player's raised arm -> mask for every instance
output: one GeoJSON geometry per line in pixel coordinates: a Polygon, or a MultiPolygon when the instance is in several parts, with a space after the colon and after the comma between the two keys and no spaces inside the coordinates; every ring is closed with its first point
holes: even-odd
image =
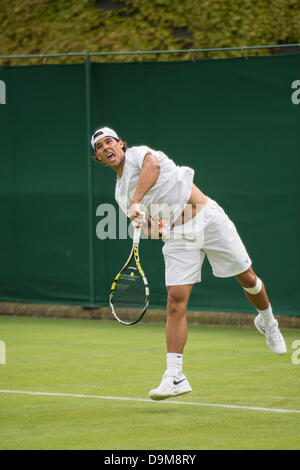
{"type": "Polygon", "coordinates": [[[160,172],[160,166],[157,157],[150,153],[145,155],[145,156],[135,192],[130,203],[130,219],[133,220],[141,216],[140,202],[147,192],[154,186],[158,179],[160,172]]]}

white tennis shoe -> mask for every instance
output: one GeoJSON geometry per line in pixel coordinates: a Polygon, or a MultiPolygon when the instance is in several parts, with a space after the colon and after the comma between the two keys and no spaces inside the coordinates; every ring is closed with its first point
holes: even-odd
{"type": "Polygon", "coordinates": [[[183,373],[177,376],[170,375],[167,370],[163,376],[160,385],[154,389],[149,392],[149,397],[154,400],[163,400],[172,397],[182,395],[188,393],[192,391],[192,389],[187,379],[183,373]]]}
{"type": "Polygon", "coordinates": [[[278,354],[284,354],[287,350],[285,342],[283,337],[279,329],[277,320],[274,320],[270,327],[266,327],[263,322],[263,319],[259,313],[254,319],[254,323],[257,330],[265,336],[266,342],[270,349],[274,352],[278,354]]]}

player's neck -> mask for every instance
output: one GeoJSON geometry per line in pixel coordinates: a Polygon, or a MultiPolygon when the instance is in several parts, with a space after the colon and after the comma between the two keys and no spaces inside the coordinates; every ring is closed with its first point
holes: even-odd
{"type": "Polygon", "coordinates": [[[123,173],[123,170],[125,162],[125,156],[124,154],[124,158],[123,158],[118,166],[113,168],[113,169],[117,174],[119,178],[121,178],[123,173]]]}

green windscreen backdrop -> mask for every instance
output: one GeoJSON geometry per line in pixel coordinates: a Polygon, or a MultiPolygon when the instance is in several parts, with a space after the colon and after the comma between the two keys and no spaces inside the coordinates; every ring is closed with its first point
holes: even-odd
{"type": "MultiPolygon", "coordinates": [[[[129,146],[144,145],[164,152],[178,164],[192,167],[195,171],[195,184],[206,194],[219,203],[233,220],[253,262],[254,270],[266,285],[275,314],[300,315],[299,231],[300,192],[299,188],[300,132],[300,55],[175,62],[99,63],[73,65],[0,66],[0,81],[5,84],[5,100],[0,98],[0,201],[1,219],[0,242],[0,301],[77,304],[88,306],[107,306],[110,287],[114,276],[126,261],[132,242],[120,232],[119,212],[114,199],[115,173],[88,158],[93,154],[89,142],[91,132],[104,125],[114,128],[129,146]],[[100,240],[96,230],[111,210],[116,212],[115,237],[100,240]]],[[[202,267],[202,283],[194,285],[189,305],[189,309],[242,312],[254,312],[235,279],[214,278],[207,259],[202,267]]],[[[165,307],[164,266],[161,241],[141,239],[140,257],[150,285],[150,308],[165,307]]]]}

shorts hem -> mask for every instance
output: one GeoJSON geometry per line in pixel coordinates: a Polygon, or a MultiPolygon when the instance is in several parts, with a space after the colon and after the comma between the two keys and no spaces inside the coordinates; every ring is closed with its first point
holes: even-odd
{"type": "Polygon", "coordinates": [[[226,278],[235,276],[240,274],[246,271],[251,267],[252,263],[251,261],[250,264],[246,264],[248,265],[243,268],[241,268],[231,271],[230,273],[222,274],[218,274],[213,271],[213,275],[216,277],[221,278],[226,278]]]}
{"type": "Polygon", "coordinates": [[[165,286],[168,287],[172,286],[189,285],[199,283],[201,283],[201,279],[196,280],[191,282],[184,281],[184,282],[166,283],[165,282],[165,286]]]}

